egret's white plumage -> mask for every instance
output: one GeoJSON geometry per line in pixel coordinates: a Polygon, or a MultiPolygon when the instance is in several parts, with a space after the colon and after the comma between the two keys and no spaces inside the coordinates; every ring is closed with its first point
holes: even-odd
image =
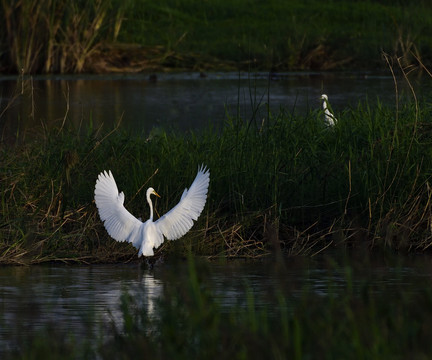
{"type": "Polygon", "coordinates": [[[100,216],[109,235],[118,241],[127,241],[133,244],[139,251],[138,255],[150,256],[154,255],[153,248],[158,248],[163,242],[165,237],[169,240],[174,240],[180,238],[188,232],[201,213],[205,205],[206,201],[210,177],[209,170],[201,166],[189,190],[185,189],[178,204],[168,212],[156,221],[153,221],[153,206],[150,196],[153,195],[159,196],[153,188],[149,188],[146,193],[146,197],[150,208],[150,217],[145,223],[134,217],[123,205],[125,197],[123,192],[119,193],[117,186],[111,171],[100,173],[96,182],[95,191],[95,200],[100,216]]]}
{"type": "Polygon", "coordinates": [[[337,119],[336,118],[330,111],[328,107],[328,97],[326,94],[322,94],[321,96],[321,100],[323,100],[323,106],[325,117],[325,121],[328,126],[333,126],[337,123],[337,119]]]}

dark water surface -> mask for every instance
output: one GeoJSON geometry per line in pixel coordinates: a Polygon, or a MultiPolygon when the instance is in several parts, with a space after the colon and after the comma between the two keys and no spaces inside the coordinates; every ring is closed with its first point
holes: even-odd
{"type": "MultiPolygon", "coordinates": [[[[164,263],[156,265],[152,270],[145,269],[140,263],[117,265],[63,266],[56,265],[24,267],[0,267],[0,349],[13,349],[17,341],[33,334],[50,324],[58,331],[71,334],[79,339],[104,332],[112,322],[121,325],[120,298],[126,290],[146,309],[149,316],[157,316],[157,301],[164,296],[164,289],[178,282],[187,284],[188,265],[185,261],[176,264],[164,263]],[[90,328],[94,332],[87,335],[90,328]]],[[[349,258],[339,259],[330,257],[304,258],[289,258],[282,264],[277,264],[272,260],[253,261],[204,262],[203,266],[196,267],[203,286],[211,291],[222,307],[228,310],[238,306],[246,306],[248,297],[252,294],[256,308],[270,309],[278,306],[277,295],[281,294],[287,297],[300,297],[306,291],[322,296],[334,295],[341,296],[348,291],[360,292],[365,283],[376,292],[377,296],[382,296],[383,292],[391,296],[391,292],[419,292],[432,285],[432,259],[424,255],[418,256],[373,260],[369,258],[349,258]]]]}
{"type": "MultiPolygon", "coordinates": [[[[336,116],[350,107],[356,107],[360,101],[368,100],[374,104],[378,97],[382,103],[394,105],[396,100],[395,81],[390,74],[356,73],[324,73],[302,72],[277,74],[259,73],[210,73],[203,77],[198,73],[157,74],[156,81],[150,80],[149,75],[57,76],[38,76],[31,78],[0,77],[0,130],[2,139],[41,134],[45,127],[67,125],[76,129],[85,128],[91,124],[95,127],[103,124],[109,129],[121,120],[121,126],[132,131],[146,134],[154,128],[174,129],[183,131],[201,129],[211,124],[217,127],[222,126],[228,113],[232,116],[240,115],[245,121],[254,116],[258,119],[267,115],[269,107],[274,114],[282,108],[289,112],[305,113],[314,109],[321,109],[320,94],[327,93],[336,116]]],[[[431,89],[431,80],[428,76],[412,77],[411,83],[419,99],[431,89]]],[[[413,97],[405,79],[397,78],[398,98],[403,101],[413,97]]]]}

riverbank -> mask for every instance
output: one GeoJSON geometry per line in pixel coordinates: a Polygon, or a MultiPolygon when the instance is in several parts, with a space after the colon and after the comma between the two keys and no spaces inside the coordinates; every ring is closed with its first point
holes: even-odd
{"type": "Polygon", "coordinates": [[[348,2],[340,0],[325,3],[313,0],[307,2],[278,0],[269,2],[253,2],[220,0],[211,4],[186,1],[163,0],[156,3],[145,3],[137,1],[121,2],[114,0],[88,1],[81,6],[70,6],[61,0],[50,6],[49,1],[3,2],[0,8],[0,17],[5,25],[5,32],[0,33],[0,71],[4,73],[78,73],[179,71],[183,70],[202,71],[224,70],[269,71],[365,69],[372,70],[388,68],[382,57],[383,53],[403,58],[406,65],[417,65],[419,60],[429,67],[432,56],[431,29],[432,6],[428,1],[404,2],[348,2]],[[33,21],[21,21],[29,18],[33,21]]]}

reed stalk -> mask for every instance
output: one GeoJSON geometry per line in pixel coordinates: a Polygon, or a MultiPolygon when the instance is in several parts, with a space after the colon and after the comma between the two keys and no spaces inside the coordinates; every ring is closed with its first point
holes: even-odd
{"type": "Polygon", "coordinates": [[[43,72],[47,73],[58,72],[66,73],[71,72],[78,73],[86,71],[86,63],[92,55],[107,39],[118,36],[124,16],[126,3],[118,5],[109,0],[94,0],[78,4],[65,1],[42,0],[38,1],[20,1],[2,0],[0,14],[5,25],[5,36],[7,62],[11,72],[30,74],[43,72]],[[114,26],[113,34],[110,28],[114,26]]]}

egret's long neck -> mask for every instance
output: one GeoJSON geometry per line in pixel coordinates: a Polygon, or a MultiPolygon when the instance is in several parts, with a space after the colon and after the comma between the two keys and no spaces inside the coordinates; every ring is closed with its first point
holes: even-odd
{"type": "Polygon", "coordinates": [[[150,221],[153,221],[153,207],[152,202],[150,196],[150,194],[148,194],[147,197],[147,201],[149,205],[150,209],[150,221]]]}
{"type": "Polygon", "coordinates": [[[327,108],[327,101],[325,100],[323,100],[323,109],[326,110],[327,108]]]}

